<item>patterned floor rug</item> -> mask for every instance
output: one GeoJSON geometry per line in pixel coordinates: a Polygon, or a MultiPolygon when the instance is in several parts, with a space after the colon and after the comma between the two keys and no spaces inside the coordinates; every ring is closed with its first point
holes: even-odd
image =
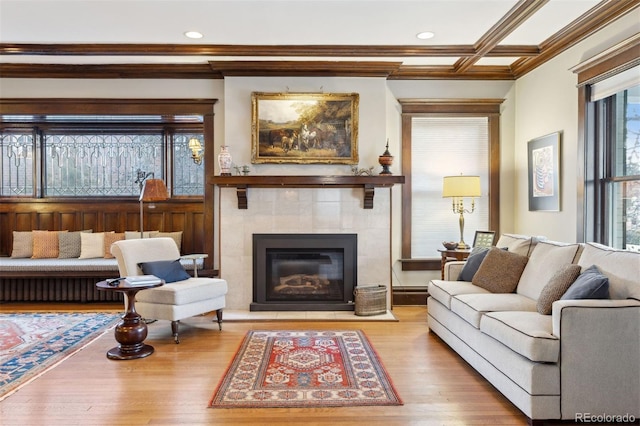
{"type": "Polygon", "coordinates": [[[327,407],[348,406],[402,405],[401,399],[397,393],[377,354],[363,332],[358,330],[338,331],[249,331],[219,385],[210,403],[210,407],[219,408],[327,407]]]}
{"type": "Polygon", "coordinates": [[[121,315],[117,314],[95,313],[17,313],[0,315],[0,401],[26,384],[72,355],[103,334],[118,322],[121,315]]]}

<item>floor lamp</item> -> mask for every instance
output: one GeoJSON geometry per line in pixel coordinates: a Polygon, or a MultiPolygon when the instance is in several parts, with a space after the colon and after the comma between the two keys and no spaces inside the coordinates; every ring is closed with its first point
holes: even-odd
{"type": "Polygon", "coordinates": [[[460,240],[457,247],[459,249],[467,249],[470,247],[464,241],[463,232],[464,234],[464,213],[472,214],[475,209],[475,198],[481,195],[480,176],[466,176],[460,175],[458,176],[445,176],[443,179],[443,190],[442,194],[443,198],[452,198],[452,209],[454,214],[459,214],[460,240]],[[471,210],[464,209],[464,197],[471,197],[471,210]]]}
{"type": "Polygon", "coordinates": [[[143,222],[143,202],[163,201],[168,199],[168,192],[164,182],[162,179],[151,178],[144,180],[143,186],[139,197],[140,207],[140,238],[143,238],[143,231],[144,227],[143,222]]]}

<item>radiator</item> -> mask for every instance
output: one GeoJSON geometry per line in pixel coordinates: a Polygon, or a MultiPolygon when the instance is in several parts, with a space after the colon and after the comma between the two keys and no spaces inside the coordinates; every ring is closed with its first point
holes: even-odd
{"type": "Polygon", "coordinates": [[[98,291],[94,284],[101,279],[93,278],[69,278],[51,277],[49,278],[0,278],[0,303],[5,302],[103,302],[123,301],[123,297],[120,292],[110,291],[98,291]]]}

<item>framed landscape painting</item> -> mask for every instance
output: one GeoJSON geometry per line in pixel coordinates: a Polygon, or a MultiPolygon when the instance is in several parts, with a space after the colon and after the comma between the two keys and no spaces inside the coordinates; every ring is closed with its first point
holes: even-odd
{"type": "Polygon", "coordinates": [[[560,211],[560,132],[556,132],[551,134],[534,139],[528,142],[528,176],[529,198],[529,211],[560,211]]]}
{"type": "Polygon", "coordinates": [[[285,163],[308,164],[315,163],[358,164],[358,119],[359,97],[357,93],[338,94],[312,93],[273,93],[253,92],[252,97],[252,163],[285,163]]]}

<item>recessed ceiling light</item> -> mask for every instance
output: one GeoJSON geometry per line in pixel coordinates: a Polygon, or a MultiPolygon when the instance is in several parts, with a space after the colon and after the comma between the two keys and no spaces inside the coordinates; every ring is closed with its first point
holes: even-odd
{"type": "Polygon", "coordinates": [[[188,31],[183,34],[186,36],[186,37],[194,39],[199,39],[203,37],[203,34],[199,32],[195,31],[188,31]]]}
{"type": "Polygon", "coordinates": [[[426,40],[434,37],[435,35],[434,33],[429,31],[424,31],[426,32],[421,32],[416,35],[417,38],[422,40],[426,40]]]}

